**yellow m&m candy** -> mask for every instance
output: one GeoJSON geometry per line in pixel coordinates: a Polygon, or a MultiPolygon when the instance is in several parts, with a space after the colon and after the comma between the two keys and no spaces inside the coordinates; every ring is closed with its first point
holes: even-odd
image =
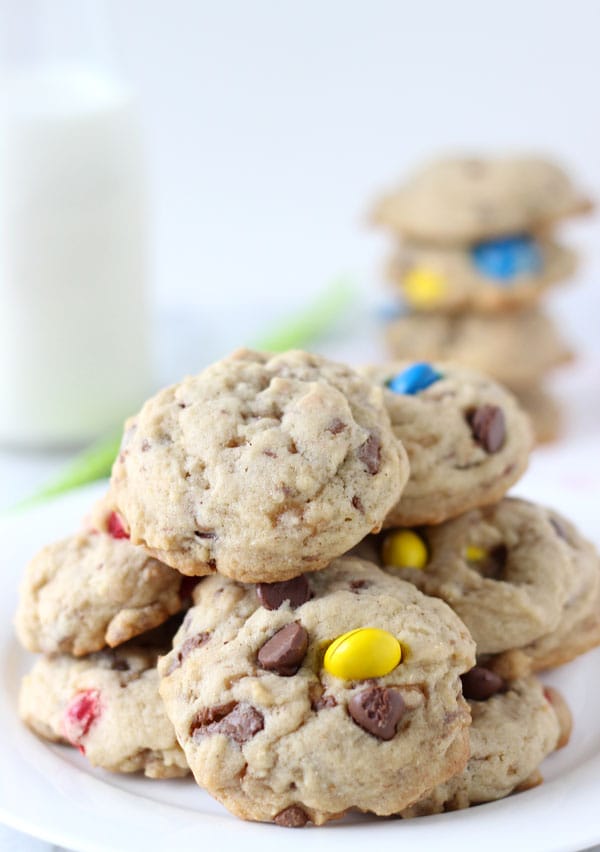
{"type": "Polygon", "coordinates": [[[476,545],[467,545],[465,549],[465,557],[468,562],[478,562],[482,561],[486,558],[488,554],[486,550],[476,545]]]}
{"type": "Polygon", "coordinates": [[[390,567],[423,569],[427,563],[428,555],[426,545],[420,536],[410,530],[400,530],[387,536],[384,541],[382,551],[382,557],[385,566],[390,567]]]}
{"type": "Polygon", "coordinates": [[[446,286],[444,276],[432,269],[424,267],[414,267],[405,274],[402,285],[405,299],[412,306],[419,308],[433,307],[439,303],[445,294],[446,286]]]}
{"type": "Polygon", "coordinates": [[[361,680],[385,676],[391,672],[402,660],[402,649],[399,641],[389,632],[376,628],[359,628],[346,633],[335,639],[328,648],[324,657],[324,667],[327,672],[338,678],[346,680],[361,680]]]}

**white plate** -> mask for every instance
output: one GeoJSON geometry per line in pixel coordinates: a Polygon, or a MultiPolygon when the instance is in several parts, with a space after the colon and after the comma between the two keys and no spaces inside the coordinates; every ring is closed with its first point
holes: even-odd
{"type": "MultiPolygon", "coordinates": [[[[569,747],[547,759],[543,768],[546,782],[540,787],[501,801],[463,811],[408,821],[355,818],[351,823],[331,824],[320,829],[291,830],[237,821],[189,780],[153,781],[138,777],[114,775],[90,768],[74,749],[42,743],[19,723],[16,709],[19,678],[31,663],[31,657],[19,649],[12,630],[18,579],[27,560],[41,545],[73,530],[101,488],[83,489],[42,507],[0,522],[3,564],[0,576],[0,821],[41,838],[76,850],[147,852],[169,849],[185,852],[201,848],[259,850],[299,850],[320,839],[327,850],[362,851],[371,844],[379,851],[417,848],[421,852],[464,852],[471,849],[553,852],[579,850],[600,842],[600,648],[545,678],[562,689],[574,712],[575,731],[569,747]]],[[[568,452],[540,454],[518,492],[540,498],[569,514],[587,534],[600,541],[596,518],[600,493],[599,476],[588,474],[595,446],[579,447],[574,458],[568,452]]]]}

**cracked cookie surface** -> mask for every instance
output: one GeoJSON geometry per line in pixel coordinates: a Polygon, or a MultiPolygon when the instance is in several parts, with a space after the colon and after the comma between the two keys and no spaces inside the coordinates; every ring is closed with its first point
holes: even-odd
{"type": "Polygon", "coordinates": [[[39,659],[22,683],[19,698],[19,713],[24,722],[38,735],[53,742],[63,742],[77,747],[93,765],[115,772],[143,772],[149,778],[166,778],[184,776],[189,770],[158,692],[157,651],[150,648],[129,646],[112,651],[101,651],[82,660],[63,655],[39,659]]]}
{"type": "Polygon", "coordinates": [[[66,653],[81,656],[100,650],[107,645],[116,646],[163,623],[183,606],[182,579],[180,574],[122,538],[115,538],[107,533],[84,531],[44,547],[29,563],[21,586],[16,621],[17,634],[22,644],[31,652],[66,653]]]}
{"type": "Polygon", "coordinates": [[[287,825],[321,824],[354,808],[386,815],[399,811],[463,768],[467,761],[469,715],[458,676],[473,665],[474,645],[463,624],[442,602],[422,595],[415,587],[389,576],[368,562],[349,558],[335,560],[329,567],[288,584],[247,586],[216,576],[201,581],[194,593],[195,601],[173,643],[173,651],[160,661],[161,694],[196,780],[238,817],[287,825]],[[401,643],[402,660],[384,676],[343,678],[330,674],[324,654],[337,637],[366,627],[369,637],[385,630],[388,640],[401,643]]]}
{"type": "Polygon", "coordinates": [[[392,431],[381,393],[349,368],[297,350],[274,356],[242,350],[151,398],[127,425],[121,450],[112,472],[111,497],[134,542],[185,574],[200,575],[218,572],[242,581],[281,580],[322,568],[373,529],[377,529],[400,494],[409,472],[405,452],[392,431]]]}
{"type": "Polygon", "coordinates": [[[407,361],[387,365],[363,368],[360,373],[382,389],[395,434],[407,451],[410,467],[409,479],[400,499],[387,516],[384,526],[438,523],[475,507],[495,502],[500,499],[525,470],[532,441],[531,430],[525,414],[521,411],[512,395],[489,378],[455,365],[435,362],[431,365],[440,378],[416,393],[397,393],[387,385],[396,376],[411,367],[407,361]],[[474,417],[477,412],[493,412],[502,421],[498,427],[503,432],[495,445],[484,437],[490,432],[491,420],[482,434],[474,417]]]}

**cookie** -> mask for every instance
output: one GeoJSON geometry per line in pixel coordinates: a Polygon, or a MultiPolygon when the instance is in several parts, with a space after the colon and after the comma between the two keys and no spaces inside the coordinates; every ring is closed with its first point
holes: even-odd
{"type": "Polygon", "coordinates": [[[486,374],[515,390],[530,388],[537,383],[546,372],[570,361],[573,357],[550,318],[539,310],[534,308],[514,313],[445,315],[439,313],[417,314],[400,317],[387,325],[385,331],[386,342],[391,357],[400,360],[455,361],[465,366],[486,374]]]}
{"type": "Polygon", "coordinates": [[[288,826],[323,823],[353,809],[391,815],[414,802],[438,784],[462,770],[468,758],[468,708],[461,694],[459,675],[473,666],[473,642],[461,621],[442,602],[422,595],[414,586],[385,574],[369,562],[348,558],[335,560],[327,569],[285,583],[245,586],[217,576],[201,581],[194,593],[196,605],[188,612],[173,644],[173,651],[160,661],[161,695],[197,782],[238,817],[288,826]]]}
{"type": "Polygon", "coordinates": [[[127,425],[120,454],[112,470],[111,497],[133,541],[185,574],[200,575],[218,572],[242,581],[277,581],[322,568],[372,530],[380,528],[389,509],[398,499],[408,476],[406,453],[392,432],[382,393],[349,368],[297,350],[272,356],[242,349],[199,374],[160,392],[127,425]]]}
{"type": "MultiPolygon", "coordinates": [[[[21,643],[31,652],[66,653],[81,656],[100,650],[107,645],[116,646],[160,624],[182,608],[187,593],[180,574],[132,545],[124,538],[101,532],[84,531],[43,548],[28,565],[21,587],[19,604],[16,616],[16,630],[21,643]]],[[[113,519],[109,522],[115,535],[120,536],[113,519]]]]}
{"type": "Polygon", "coordinates": [[[78,748],[94,766],[121,773],[140,772],[151,778],[168,778],[187,775],[188,767],[158,693],[157,650],[149,648],[128,647],[112,651],[102,651],[80,660],[64,655],[39,659],[22,682],[19,699],[19,712],[22,719],[36,734],[50,741],[68,743],[78,748]]]}
{"type": "Polygon", "coordinates": [[[360,373],[384,390],[384,397],[394,432],[407,451],[410,467],[409,479],[400,499],[387,516],[384,526],[439,523],[475,507],[497,502],[525,470],[532,441],[529,422],[510,393],[487,377],[455,365],[440,362],[416,364],[398,362],[393,364],[364,368],[360,373]],[[425,383],[418,375],[427,376],[425,383]]]}
{"type": "Polygon", "coordinates": [[[506,678],[521,677],[532,672],[541,671],[563,665],[600,644],[600,559],[593,545],[583,539],[574,526],[554,512],[553,517],[557,529],[570,550],[577,565],[577,573],[573,578],[574,583],[557,627],[525,646],[505,651],[497,655],[482,658],[485,665],[506,678]]]}
{"type": "MultiPolygon", "coordinates": [[[[425,593],[443,598],[462,619],[476,642],[478,656],[531,648],[533,643],[559,644],[562,653],[566,653],[563,642],[568,645],[569,639],[563,630],[571,631],[582,616],[587,616],[594,608],[600,580],[600,564],[595,548],[578,533],[574,526],[556,512],[521,499],[505,498],[496,505],[474,510],[436,527],[423,527],[413,532],[424,544],[427,555],[420,568],[407,567],[408,559],[398,559],[394,550],[393,533],[382,543],[380,559],[394,575],[413,582],[425,593]]],[[[546,655],[543,665],[529,666],[529,670],[544,668],[555,663],[546,655]]],[[[575,643],[579,640],[574,635],[570,641],[575,643]]]]}
{"type": "Polygon", "coordinates": [[[410,240],[442,245],[462,245],[502,236],[519,234],[546,227],[563,218],[592,210],[591,202],[571,181],[567,174],[556,164],[538,157],[509,157],[501,158],[465,157],[444,159],[431,163],[415,173],[395,191],[384,196],[377,204],[373,214],[375,222],[410,240]]]}
{"type": "Polygon", "coordinates": [[[532,425],[536,444],[541,444],[554,442],[560,437],[562,429],[562,417],[559,403],[553,396],[542,388],[532,387],[514,392],[519,403],[529,417],[532,425]]]}
{"type": "MultiPolygon", "coordinates": [[[[479,694],[477,700],[469,700],[472,718],[470,733],[471,754],[468,764],[463,771],[401,814],[406,817],[426,815],[465,808],[470,806],[503,798],[513,792],[536,786],[543,780],[537,769],[545,757],[568,741],[571,724],[570,711],[557,690],[548,691],[534,676],[506,683],[500,679],[498,691],[492,694],[479,694]]],[[[467,682],[485,678],[485,670],[477,667],[463,679],[467,682]]]]}
{"type": "Polygon", "coordinates": [[[569,277],[576,268],[576,253],[547,238],[538,239],[521,237],[494,241],[467,248],[461,247],[432,247],[415,244],[403,244],[387,267],[387,278],[411,310],[453,312],[468,311],[491,312],[525,307],[537,302],[551,284],[569,277]]]}

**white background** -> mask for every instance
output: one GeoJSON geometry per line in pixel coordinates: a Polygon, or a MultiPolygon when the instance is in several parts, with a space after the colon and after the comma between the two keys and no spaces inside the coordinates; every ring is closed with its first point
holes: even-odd
{"type": "MultiPolygon", "coordinates": [[[[203,2],[184,0],[109,0],[107,10],[120,71],[139,91],[155,211],[156,284],[161,304],[223,305],[300,302],[342,271],[353,272],[365,287],[375,289],[388,240],[367,227],[369,203],[377,193],[424,159],[446,150],[541,150],[561,160],[600,198],[600,132],[598,88],[600,81],[600,4],[594,0],[507,0],[499,4],[470,0],[403,2],[399,0],[270,0],[203,2]]],[[[581,222],[567,229],[571,241],[584,247],[588,258],[580,289],[565,289],[551,301],[568,334],[582,345],[600,349],[598,328],[600,255],[596,222],[581,222]]]]}

